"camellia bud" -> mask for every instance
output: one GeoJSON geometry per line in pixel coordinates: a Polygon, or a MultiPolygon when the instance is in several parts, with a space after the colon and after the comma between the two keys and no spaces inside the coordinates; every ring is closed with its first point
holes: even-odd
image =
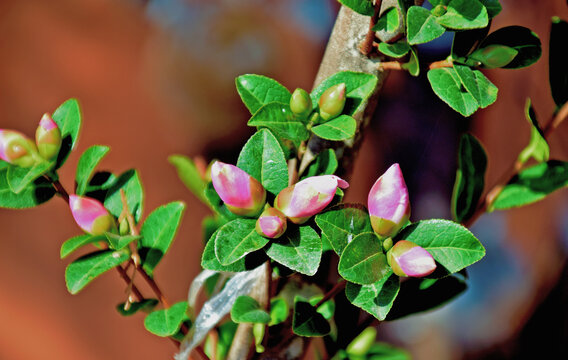
{"type": "Polygon", "coordinates": [[[236,166],[217,161],[211,167],[211,178],[214,188],[229,210],[236,215],[247,216],[254,216],[258,214],[264,206],[266,199],[266,192],[262,185],[255,179],[244,171],[236,166]]]}
{"type": "Polygon", "coordinates": [[[435,262],[431,254],[426,250],[413,242],[405,240],[400,240],[387,253],[387,260],[396,275],[404,277],[423,277],[432,273],[436,268],[435,262]]]}
{"type": "Polygon", "coordinates": [[[487,69],[504,67],[514,59],[518,53],[518,50],[504,45],[499,45],[493,44],[479,49],[472,53],[469,57],[474,60],[481,62],[487,69]]]}
{"type": "Polygon", "coordinates": [[[381,176],[380,176],[371,189],[368,196],[368,208],[372,226],[374,230],[382,239],[394,236],[409,219],[410,213],[410,207],[408,191],[401,171],[399,166],[396,162],[381,176]]]}
{"type": "Polygon", "coordinates": [[[115,224],[114,219],[103,205],[96,199],[74,195],[69,195],[69,205],[73,216],[76,222],[82,230],[92,235],[101,235],[115,228],[115,224]]]}
{"type": "Polygon", "coordinates": [[[287,227],[287,223],[285,215],[278,210],[274,208],[269,207],[264,210],[258,219],[256,223],[256,229],[257,233],[263,236],[270,238],[278,238],[285,232],[287,227]]]}
{"type": "Polygon", "coordinates": [[[343,110],[346,100],[346,87],[345,83],[341,83],[331,87],[324,91],[319,100],[319,110],[321,118],[326,121],[331,119],[341,114],[343,110]]]}
{"type": "Polygon", "coordinates": [[[305,222],[312,216],[322,211],[332,200],[338,187],[345,189],[349,187],[349,183],[334,175],[323,175],[310,177],[303,180],[282,190],[277,196],[275,200],[275,207],[279,210],[294,223],[301,224],[305,222]]]}
{"type": "Polygon", "coordinates": [[[37,161],[37,153],[38,151],[33,141],[21,133],[16,131],[0,129],[0,158],[9,163],[22,167],[32,167],[37,161]]]}
{"type": "Polygon", "coordinates": [[[293,113],[299,116],[304,118],[308,116],[312,110],[312,102],[310,96],[305,89],[297,88],[291,95],[290,103],[290,107],[293,113]]]}
{"type": "Polygon", "coordinates": [[[45,160],[52,160],[57,156],[61,147],[62,139],[61,132],[57,124],[53,120],[50,115],[46,113],[41,119],[38,127],[36,131],[36,142],[39,153],[45,160]]]}

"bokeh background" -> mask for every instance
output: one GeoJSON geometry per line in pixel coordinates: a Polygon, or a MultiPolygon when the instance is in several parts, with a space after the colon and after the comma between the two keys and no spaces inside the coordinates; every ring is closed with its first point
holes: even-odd
{"type": "MultiPolygon", "coordinates": [[[[139,169],[146,191],[145,212],[170,201],[182,199],[189,205],[177,238],[155,276],[172,302],[185,299],[191,279],[199,272],[201,219],[209,212],[182,185],[166,158],[175,153],[234,162],[243,143],[254,131],[246,126],[248,115],[235,90],[234,77],[242,73],[256,73],[274,77],[291,90],[297,87],[310,89],[338,8],[335,0],[25,0],[1,0],[0,5],[0,128],[17,129],[32,135],[42,114],[53,110],[66,99],[76,97],[81,103],[84,119],[79,145],[61,172],[62,183],[71,190],[79,154],[92,144],[105,144],[113,148],[100,167],[118,173],[133,167],[139,169]]],[[[485,215],[471,228],[487,248],[487,257],[470,269],[470,289],[453,303],[441,309],[380,326],[379,337],[408,349],[416,359],[477,359],[568,358],[568,282],[566,264],[568,245],[568,192],[560,191],[542,202],[521,209],[485,215]]],[[[424,78],[414,79],[403,73],[392,73],[387,81],[352,176],[348,200],[364,203],[372,183],[393,162],[400,162],[410,189],[414,220],[450,216],[449,204],[455,174],[457,141],[461,132],[471,131],[482,140],[490,156],[487,183],[492,185],[529,140],[529,127],[522,113],[525,99],[530,96],[542,124],[550,120],[554,106],[549,92],[547,59],[550,19],[554,14],[568,20],[566,1],[501,0],[503,11],[493,22],[494,29],[513,24],[532,28],[543,41],[543,58],[529,69],[489,71],[488,75],[500,90],[498,102],[469,119],[461,118],[433,95],[424,78]]],[[[56,199],[35,209],[15,211],[0,210],[0,359],[31,360],[170,359],[176,350],[170,342],[153,336],[144,330],[142,314],[123,319],[114,308],[124,300],[124,285],[114,272],[107,273],[74,297],[65,290],[64,271],[70,260],[59,260],[60,243],[79,233],[64,202],[56,199]]],[[[568,160],[568,125],[564,124],[550,139],[553,158],[568,160]]],[[[451,38],[421,50],[434,60],[447,53],[451,38]]]]}

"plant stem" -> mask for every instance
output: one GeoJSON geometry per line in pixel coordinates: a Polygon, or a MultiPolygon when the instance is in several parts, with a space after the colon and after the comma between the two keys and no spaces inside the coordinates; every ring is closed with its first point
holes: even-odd
{"type": "MultiPolygon", "coordinates": [[[[471,227],[480,216],[487,211],[501,192],[507,183],[522,170],[523,165],[517,158],[505,173],[504,172],[494,186],[486,194],[478,205],[473,215],[461,224],[467,227],[471,227]]],[[[545,139],[549,137],[568,116],[568,103],[567,101],[551,119],[543,131],[545,139]]]]}
{"type": "Polygon", "coordinates": [[[45,178],[51,182],[57,192],[68,205],[69,201],[69,195],[68,193],[63,186],[59,181],[60,180],[54,180],[49,177],[50,176],[44,175],[45,178]]]}
{"type": "Polygon", "coordinates": [[[364,40],[359,47],[360,52],[365,56],[369,56],[373,48],[373,44],[375,37],[375,32],[373,29],[376,24],[378,19],[381,6],[382,0],[377,0],[375,4],[374,13],[370,20],[368,30],[364,40]]]}
{"type": "Polygon", "coordinates": [[[346,280],[341,280],[341,281],[335,284],[330,291],[329,290],[319,302],[315,305],[314,306],[317,310],[321,305],[334,297],[345,288],[346,284],[346,280]]]}

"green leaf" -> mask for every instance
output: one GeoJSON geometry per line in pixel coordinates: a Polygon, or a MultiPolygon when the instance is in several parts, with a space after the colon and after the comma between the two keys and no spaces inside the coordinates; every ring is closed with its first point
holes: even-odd
{"type": "Polygon", "coordinates": [[[548,195],[558,189],[568,186],[568,162],[549,160],[548,162],[535,165],[522,171],[507,184],[499,194],[492,205],[491,210],[502,210],[527,205],[543,199],[548,195]]]}
{"type": "Polygon", "coordinates": [[[296,335],[308,337],[318,337],[327,335],[330,331],[330,326],[329,324],[322,314],[318,313],[315,307],[309,304],[309,302],[303,301],[297,296],[294,301],[294,307],[292,329],[296,335]]]}
{"type": "Polygon", "coordinates": [[[250,74],[246,74],[237,77],[235,81],[237,90],[244,104],[249,110],[251,114],[255,114],[262,106],[272,102],[278,102],[286,104],[290,103],[291,94],[287,89],[275,80],[261,75],[250,74]]]}
{"type": "Polygon", "coordinates": [[[417,77],[420,73],[420,68],[418,56],[417,52],[414,47],[410,47],[410,57],[408,62],[403,64],[402,63],[402,68],[408,71],[410,75],[417,77]]]}
{"type": "Polygon", "coordinates": [[[76,294],[98,276],[128,260],[130,256],[129,252],[125,250],[118,251],[104,250],[85,255],[74,261],[67,266],[65,273],[65,279],[68,291],[72,294],[76,294]]]}
{"type": "Polygon", "coordinates": [[[385,10],[378,20],[376,24],[373,28],[373,31],[384,31],[390,33],[396,32],[400,25],[400,16],[399,11],[396,7],[392,7],[389,9],[385,10]]]}
{"type": "Polygon", "coordinates": [[[52,162],[43,161],[36,164],[29,168],[24,168],[17,166],[9,166],[7,169],[7,180],[10,187],[13,193],[18,194],[20,193],[33,182],[48,171],[55,164],[52,162]]]}
{"type": "Polygon", "coordinates": [[[370,232],[357,235],[344,249],[341,254],[338,266],[338,272],[344,279],[357,284],[371,284],[376,282],[387,276],[391,269],[383,252],[381,243],[375,233],[370,232]]]}
{"type": "Polygon", "coordinates": [[[557,17],[553,17],[551,27],[549,47],[549,79],[552,96],[557,107],[559,108],[568,101],[568,67],[565,60],[566,39],[568,38],[568,23],[557,17]]]}
{"type": "Polygon", "coordinates": [[[476,48],[487,35],[490,28],[490,23],[488,26],[479,29],[475,29],[464,31],[455,32],[454,35],[452,45],[451,56],[454,61],[465,62],[466,60],[465,58],[475,50],[476,48]]]}
{"type": "Polygon", "coordinates": [[[486,8],[477,0],[451,0],[447,7],[447,12],[443,15],[437,18],[439,24],[447,28],[461,30],[473,29],[478,28],[482,28],[488,25],[489,17],[486,8]]]}
{"type": "Polygon", "coordinates": [[[471,54],[466,61],[469,65],[472,61],[477,66],[481,66],[488,69],[504,67],[511,63],[518,54],[518,50],[508,46],[492,44],[483,48],[478,49],[471,54]]]}
{"type": "Polygon", "coordinates": [[[143,268],[148,275],[152,276],[154,269],[168,250],[173,241],[181,220],[182,215],[185,209],[185,204],[182,202],[172,202],[168,204],[158,207],[147,217],[142,226],[140,232],[142,238],[139,242],[139,251],[143,268]]]}
{"type": "Polygon", "coordinates": [[[367,16],[373,16],[374,14],[374,7],[371,0],[338,0],[340,3],[348,7],[354,11],[360,14],[367,16]]]}
{"type": "Polygon", "coordinates": [[[233,263],[228,265],[222,265],[217,258],[215,254],[215,243],[214,239],[218,234],[214,233],[206,244],[202,255],[201,266],[205,269],[222,272],[240,272],[254,269],[265,261],[266,261],[266,256],[260,252],[253,253],[248,256],[241,258],[233,263]],[[261,254],[264,256],[255,256],[261,254]]]}
{"type": "Polygon", "coordinates": [[[390,272],[378,281],[372,284],[365,285],[361,285],[350,283],[346,285],[345,293],[347,298],[352,304],[361,308],[381,321],[385,319],[391,308],[398,294],[400,287],[399,277],[390,272]]]}
{"type": "Polygon", "coordinates": [[[103,171],[99,172],[95,172],[88,184],[85,192],[85,196],[91,197],[95,198],[104,203],[104,199],[106,198],[109,189],[114,185],[118,178],[113,174],[109,172],[103,171]]]}
{"type": "Polygon", "coordinates": [[[271,326],[279,324],[283,322],[287,319],[289,311],[288,305],[286,301],[282,298],[271,298],[270,315],[271,320],[267,325],[271,326]]]}
{"type": "Polygon", "coordinates": [[[372,345],[368,353],[369,359],[374,360],[411,360],[412,358],[411,354],[407,351],[403,349],[395,347],[390,344],[382,342],[378,342],[372,345]]]}
{"type": "Polygon", "coordinates": [[[283,151],[274,135],[268,129],[261,129],[252,136],[243,147],[239,155],[237,163],[237,167],[243,170],[261,183],[265,189],[275,195],[288,186],[288,166],[283,151]]]}
{"type": "Polygon", "coordinates": [[[332,207],[328,211],[316,215],[315,222],[321,230],[323,235],[328,239],[335,252],[339,255],[341,255],[346,246],[352,241],[354,237],[362,233],[373,232],[367,210],[362,205],[356,204],[342,204],[332,207]]]}
{"type": "Polygon", "coordinates": [[[120,235],[107,232],[106,234],[105,232],[106,239],[107,239],[111,249],[118,250],[122,249],[129,245],[132,242],[141,239],[141,236],[130,235],[120,236],[120,235]]]}
{"type": "Polygon", "coordinates": [[[371,74],[347,71],[342,71],[335,74],[326,79],[315,88],[310,95],[312,99],[312,104],[317,105],[320,97],[329,87],[342,83],[346,83],[346,102],[342,113],[350,116],[354,116],[357,113],[364,110],[366,102],[369,97],[375,90],[378,84],[378,80],[377,77],[371,74]]]}
{"type": "Polygon", "coordinates": [[[205,189],[207,185],[206,181],[202,177],[195,163],[192,159],[182,155],[173,155],[168,157],[168,161],[176,168],[178,176],[185,186],[200,200],[207,204],[207,200],[204,194],[205,189]]]}
{"type": "Polygon", "coordinates": [[[383,42],[379,43],[378,50],[385,55],[395,58],[400,58],[406,55],[410,50],[409,44],[405,41],[398,41],[398,42],[391,44],[383,42]]]}
{"type": "Polygon", "coordinates": [[[8,182],[7,175],[8,169],[6,168],[0,170],[0,207],[5,208],[11,208],[18,209],[35,207],[49,200],[54,196],[56,192],[52,184],[44,178],[39,178],[26,186],[16,195],[11,189],[8,182]]]}
{"type": "Polygon", "coordinates": [[[123,316],[129,316],[133,315],[139,311],[143,311],[147,312],[152,310],[159,302],[157,299],[145,299],[139,302],[134,302],[130,304],[127,310],[125,308],[125,303],[118,304],[116,307],[117,311],[123,316]]]}
{"type": "Polygon", "coordinates": [[[454,219],[458,222],[462,222],[466,221],[474,214],[485,185],[484,179],[487,166],[487,157],[484,148],[474,136],[466,133],[462,137],[460,141],[458,153],[458,165],[451,203],[452,203],[452,214],[454,219]]]}
{"type": "Polygon", "coordinates": [[[134,217],[137,224],[142,216],[143,208],[144,193],[138,172],[133,169],[127,171],[119,176],[119,177],[113,185],[108,191],[104,204],[105,208],[107,208],[112,215],[118,218],[122,212],[123,206],[120,191],[122,188],[126,194],[128,209],[129,211],[134,217]]]}
{"type": "Polygon", "coordinates": [[[88,244],[97,243],[101,241],[105,241],[105,236],[94,236],[87,234],[83,234],[85,235],[80,235],[69,239],[64,242],[61,247],[60,252],[60,258],[62,259],[66,257],[78,249],[88,244]]]}
{"type": "Polygon", "coordinates": [[[491,19],[498,15],[501,12],[502,8],[501,4],[500,4],[499,0],[479,0],[487,10],[488,16],[491,19]]]}
{"type": "Polygon", "coordinates": [[[184,301],[173,305],[169,308],[155,311],[146,316],[144,323],[145,328],[154,335],[165,337],[171,336],[177,333],[180,328],[182,323],[189,318],[187,314],[188,306],[188,302],[184,301]]]}
{"type": "Polygon", "coordinates": [[[75,179],[76,183],[76,195],[84,195],[87,189],[89,182],[94,171],[97,165],[108,152],[111,149],[107,146],[95,145],[88,148],[81,156],[78,163],[76,173],[75,179]]]}
{"type": "Polygon", "coordinates": [[[406,227],[397,235],[396,239],[404,239],[413,242],[427,250],[431,254],[438,264],[438,268],[441,266],[450,273],[454,273],[480,260],[485,254],[485,250],[483,246],[471,232],[466,228],[454,222],[447,220],[434,219],[417,222],[406,227]]]}
{"type": "Polygon", "coordinates": [[[216,233],[215,238],[209,241],[215,241],[215,253],[217,258],[222,265],[228,265],[233,263],[245,256],[247,254],[260,249],[268,243],[268,239],[258,234],[255,229],[256,219],[246,219],[238,218],[222,226],[216,233]]]}
{"type": "Polygon", "coordinates": [[[57,159],[55,168],[57,169],[63,165],[72,150],[74,149],[77,142],[79,133],[81,126],[81,113],[79,105],[76,99],[69,99],[57,108],[53,114],[52,118],[59,128],[61,132],[62,140],[62,144],[57,159]]]}
{"type": "Polygon", "coordinates": [[[298,120],[291,110],[288,104],[278,103],[274,102],[262,106],[251,118],[248,122],[248,126],[254,126],[258,128],[265,127],[273,131],[276,136],[285,139],[292,140],[297,147],[303,141],[308,139],[309,133],[303,122],[298,120]]]}
{"type": "Polygon", "coordinates": [[[480,50],[490,45],[502,45],[510,47],[518,51],[518,53],[513,60],[502,68],[514,69],[528,66],[536,62],[540,57],[542,52],[540,39],[536,34],[529,29],[521,26],[509,26],[499,29],[492,33],[484,40],[480,46],[480,50]]]}
{"type": "Polygon", "coordinates": [[[522,165],[532,157],[538,162],[543,162],[548,161],[550,153],[550,149],[545,137],[544,133],[540,127],[533,107],[532,107],[530,99],[527,99],[525,106],[525,116],[531,126],[531,135],[529,144],[522,151],[519,155],[518,160],[522,165]]]}
{"type": "Polygon", "coordinates": [[[328,140],[334,141],[338,141],[345,140],[351,138],[355,135],[357,124],[356,120],[350,116],[346,115],[341,115],[323,124],[313,127],[312,130],[313,133],[321,138],[328,140]]]}
{"type": "MultiPolygon", "coordinates": [[[[330,299],[321,304],[317,309],[317,312],[321,314],[327,320],[331,319],[334,315],[335,311],[335,301],[332,299],[330,299]]],[[[315,306],[323,299],[324,295],[322,294],[320,295],[316,295],[310,298],[308,301],[310,305],[315,306]]]]}
{"type": "Polygon", "coordinates": [[[465,291],[468,288],[464,278],[461,274],[454,274],[449,276],[437,279],[408,278],[401,284],[399,293],[386,319],[390,321],[415,313],[430,310],[438,307],[449,301],[465,291]]]}
{"type": "Polygon", "coordinates": [[[322,254],[322,242],[316,231],[309,226],[303,226],[297,227],[289,225],[287,231],[279,238],[272,241],[266,250],[266,254],[275,261],[295,271],[311,276],[317,272],[320,262],[322,254]]]}
{"type": "Polygon", "coordinates": [[[465,88],[475,99],[480,107],[484,108],[492,104],[496,101],[498,91],[497,87],[493,84],[478,70],[473,70],[467,66],[457,65],[457,64],[453,67],[462,84],[465,88]]]}
{"type": "Polygon", "coordinates": [[[231,320],[237,323],[261,323],[265,324],[271,321],[271,317],[260,305],[256,300],[249,296],[241,295],[236,299],[230,312],[231,316],[231,320]]]}
{"type": "Polygon", "coordinates": [[[436,18],[431,14],[429,10],[419,6],[411,6],[408,11],[407,16],[407,35],[408,43],[411,45],[426,43],[435,39],[441,36],[445,33],[445,29],[436,22],[436,18]]]}
{"type": "Polygon", "coordinates": [[[428,71],[427,76],[431,86],[435,94],[452,108],[464,116],[470,116],[480,107],[473,95],[468,92],[465,88],[462,88],[461,80],[453,68],[437,68],[428,71]]]}
{"type": "Polygon", "coordinates": [[[337,169],[338,165],[337,158],[333,149],[326,149],[319,153],[301,177],[301,179],[306,179],[304,178],[320,175],[330,175],[334,174],[337,169]]]}

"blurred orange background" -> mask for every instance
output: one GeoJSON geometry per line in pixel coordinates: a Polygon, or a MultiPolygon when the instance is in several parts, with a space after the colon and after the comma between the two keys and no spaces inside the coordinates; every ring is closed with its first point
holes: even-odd
{"type": "MultiPolygon", "coordinates": [[[[128,0],[26,0],[4,0],[0,2],[0,127],[33,134],[42,113],[51,112],[66,99],[76,97],[82,106],[83,124],[79,145],[59,174],[64,185],[72,190],[75,167],[80,154],[92,144],[108,144],[112,149],[99,168],[119,173],[130,168],[139,169],[146,192],[145,213],[171,200],[185,200],[188,206],[179,235],[158,270],[155,277],[172,303],[185,299],[191,279],[200,271],[201,219],[209,212],[183,186],[166,158],[173,153],[235,161],[240,147],[254,131],[246,126],[248,115],[234,88],[234,76],[245,73],[257,73],[273,77],[292,90],[297,87],[310,89],[338,8],[334,1],[320,0],[213,1],[183,0],[142,1],[128,0]]],[[[529,140],[529,127],[523,116],[524,99],[531,97],[542,124],[549,120],[554,106],[548,90],[547,48],[551,15],[568,19],[566,1],[502,0],[503,10],[492,26],[523,25],[538,33],[543,43],[543,58],[529,69],[489,71],[488,75],[499,88],[498,102],[476,114],[472,120],[460,118],[432,95],[424,81],[409,78],[408,74],[394,73],[387,79],[377,113],[359,155],[347,200],[365,203],[368,189],[391,162],[400,162],[411,189],[414,219],[449,216],[449,199],[455,171],[455,153],[460,132],[470,129],[485,143],[490,159],[487,182],[492,185],[529,140]]],[[[74,297],[65,289],[64,272],[69,259],[59,260],[60,243],[80,233],[63,201],[56,199],[36,208],[19,211],[0,209],[0,284],[0,359],[171,359],[176,349],[171,343],[145,331],[141,314],[123,319],[114,308],[124,300],[124,283],[110,271],[74,297]]],[[[481,261],[477,278],[472,267],[472,301],[483,308],[468,308],[481,317],[465,326],[449,325],[456,314],[444,309],[384,326],[380,336],[409,349],[416,359],[513,358],[533,314],[555,285],[561,290],[566,280],[560,276],[568,247],[568,218],[567,193],[560,191],[543,202],[521,209],[484,216],[473,230],[488,249],[488,259],[481,261]],[[491,250],[510,259],[489,258],[491,250]]],[[[568,160],[568,127],[565,123],[550,139],[553,158],[568,160]]],[[[554,341],[568,341],[567,310],[554,309],[558,323],[548,330],[554,341]]],[[[559,296],[568,299],[565,289],[559,296]]]]}

